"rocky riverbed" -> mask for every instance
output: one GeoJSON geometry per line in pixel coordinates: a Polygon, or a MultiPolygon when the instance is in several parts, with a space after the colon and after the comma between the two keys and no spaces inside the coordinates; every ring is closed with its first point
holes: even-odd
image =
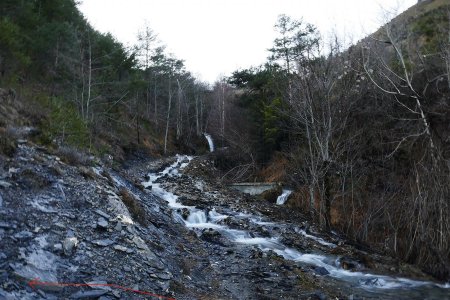
{"type": "Polygon", "coordinates": [[[305,220],[300,213],[226,189],[214,180],[212,167],[207,158],[135,159],[113,169],[107,164],[94,160],[86,165],[69,165],[54,153],[21,139],[17,151],[12,158],[0,157],[0,299],[274,299],[304,299],[413,298],[442,299],[448,296],[446,286],[430,283],[425,275],[411,267],[398,264],[395,260],[357,249],[335,234],[324,234],[305,220]],[[397,276],[415,278],[398,280],[397,276]],[[391,288],[383,287],[384,282],[389,283],[391,288]]]}

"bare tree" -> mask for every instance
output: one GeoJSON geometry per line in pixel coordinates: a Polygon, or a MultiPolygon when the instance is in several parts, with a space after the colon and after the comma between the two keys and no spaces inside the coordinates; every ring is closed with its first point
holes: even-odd
{"type": "MultiPolygon", "coordinates": [[[[150,76],[150,69],[152,58],[155,54],[157,43],[157,36],[150,27],[146,25],[143,30],[139,31],[138,36],[138,44],[136,48],[140,62],[140,67],[144,70],[145,76],[147,82],[146,93],[146,106],[147,116],[150,120],[150,76]]],[[[155,78],[154,88],[154,96],[156,92],[156,78],[155,78]]],[[[155,107],[155,113],[156,111],[156,105],[155,107]]],[[[154,122],[157,123],[157,121],[154,122]]]]}
{"type": "Polygon", "coordinates": [[[177,108],[176,129],[176,134],[177,140],[181,138],[183,131],[183,116],[182,112],[183,100],[183,92],[179,79],[177,79],[177,84],[178,88],[177,95],[177,108]]]}
{"type": "Polygon", "coordinates": [[[168,104],[167,111],[166,124],[164,142],[164,154],[168,153],[167,152],[167,142],[169,129],[170,119],[170,112],[171,108],[172,96],[171,78],[169,78],[168,85],[168,104]]]}
{"type": "MultiPolygon", "coordinates": [[[[448,161],[443,150],[445,143],[432,121],[433,116],[441,115],[443,106],[437,99],[449,93],[448,62],[448,48],[442,47],[439,53],[431,52],[424,42],[420,42],[417,33],[407,30],[394,22],[389,22],[383,28],[382,34],[366,40],[362,48],[363,68],[368,78],[381,95],[393,102],[395,111],[387,111],[401,124],[390,151],[385,158],[391,159],[407,148],[413,162],[409,185],[409,196],[404,199],[403,208],[396,212],[396,217],[407,220],[400,226],[405,236],[398,242],[393,243],[396,252],[401,245],[403,257],[410,258],[415,255],[415,260],[420,263],[433,261],[443,272],[449,273],[448,262],[450,226],[450,213],[448,201],[448,189],[450,174],[448,161]],[[440,84],[445,78],[447,82],[447,90],[439,88],[440,84]]],[[[398,226],[393,226],[390,214],[389,219],[395,232],[399,231],[398,226]]],[[[448,28],[445,34],[448,38],[448,28]]]]}
{"type": "Polygon", "coordinates": [[[300,145],[304,154],[298,171],[301,175],[303,181],[307,183],[309,192],[309,201],[310,211],[313,216],[318,213],[326,228],[331,228],[331,208],[333,196],[333,183],[348,137],[344,139],[343,134],[346,129],[348,116],[354,100],[353,95],[357,92],[356,85],[357,74],[348,72],[344,69],[349,63],[343,55],[336,52],[338,45],[334,45],[325,56],[313,57],[309,58],[305,57],[297,61],[299,72],[293,83],[293,96],[288,114],[292,122],[304,138],[306,146],[300,145]],[[321,200],[316,204],[317,198],[321,200]]]}

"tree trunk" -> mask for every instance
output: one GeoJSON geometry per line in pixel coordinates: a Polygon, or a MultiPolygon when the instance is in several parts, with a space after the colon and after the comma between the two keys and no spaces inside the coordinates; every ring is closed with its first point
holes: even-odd
{"type": "Polygon", "coordinates": [[[198,101],[199,103],[198,99],[198,95],[196,95],[195,98],[195,106],[196,122],[196,135],[199,136],[200,136],[201,132],[200,133],[199,120],[199,111],[198,104],[199,106],[198,101]]]}
{"type": "Polygon", "coordinates": [[[140,144],[140,130],[139,121],[138,104],[138,93],[136,93],[135,104],[135,111],[136,127],[137,139],[137,143],[140,144]]]}
{"type": "Polygon", "coordinates": [[[156,79],[155,77],[154,90],[154,121],[156,125],[158,125],[158,121],[157,108],[157,86],[156,79]]]}
{"type": "Polygon", "coordinates": [[[164,154],[168,153],[167,152],[167,143],[169,126],[170,116],[172,92],[171,91],[171,78],[169,78],[169,87],[168,106],[167,112],[166,127],[165,131],[164,148],[164,154]]]}
{"type": "MultiPolygon", "coordinates": [[[[327,170],[324,176],[324,210],[325,226],[326,230],[331,230],[331,176],[329,170],[327,170]]],[[[326,162],[327,165],[329,165],[329,162],[326,162]]],[[[325,167],[328,168],[328,166],[325,167]]]]}
{"type": "Polygon", "coordinates": [[[180,83],[178,79],[177,80],[178,87],[177,104],[177,123],[176,121],[177,129],[177,133],[176,137],[178,141],[181,138],[182,134],[182,115],[181,111],[182,107],[182,91],[180,83]]]}

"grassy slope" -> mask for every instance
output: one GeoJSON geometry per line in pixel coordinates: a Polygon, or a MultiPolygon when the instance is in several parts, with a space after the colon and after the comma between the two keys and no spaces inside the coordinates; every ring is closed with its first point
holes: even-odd
{"type": "MultiPolygon", "coordinates": [[[[394,18],[388,23],[395,25],[402,24],[405,28],[410,26],[421,17],[425,14],[434,11],[438,9],[445,9],[444,6],[449,6],[450,10],[450,4],[448,0],[428,0],[416,4],[412,6],[394,18]]],[[[385,31],[383,26],[371,35],[373,37],[379,37],[384,35],[385,31]]]]}

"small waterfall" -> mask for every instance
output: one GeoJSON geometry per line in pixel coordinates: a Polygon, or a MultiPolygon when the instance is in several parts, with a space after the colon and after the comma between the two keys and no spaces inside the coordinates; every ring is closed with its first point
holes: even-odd
{"type": "Polygon", "coordinates": [[[291,190],[283,190],[282,194],[279,196],[278,197],[276,203],[278,205],[283,205],[285,203],[292,192],[291,190]]]}
{"type": "Polygon", "coordinates": [[[204,211],[198,210],[200,211],[191,212],[186,221],[188,222],[186,223],[197,224],[202,224],[207,223],[207,217],[204,211]]]}
{"type": "Polygon", "coordinates": [[[210,152],[214,152],[214,143],[212,138],[211,135],[210,135],[206,133],[204,133],[204,135],[208,142],[209,146],[210,152]]]}

